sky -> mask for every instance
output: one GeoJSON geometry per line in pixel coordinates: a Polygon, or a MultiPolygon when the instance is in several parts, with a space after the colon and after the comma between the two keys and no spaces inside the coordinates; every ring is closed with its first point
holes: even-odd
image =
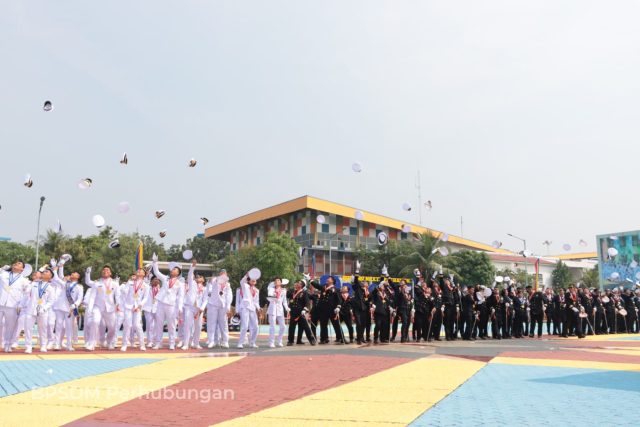
{"type": "Polygon", "coordinates": [[[58,219],[68,235],[97,233],[91,217],[100,213],[117,230],[155,235],[166,228],[165,244],[178,243],[204,230],[198,218],[208,217],[211,225],[306,194],[418,224],[417,171],[421,173],[422,199],[431,201],[434,209],[423,213],[423,225],[459,236],[462,216],[464,237],[486,243],[502,240],[505,248],[521,250],[521,242],[506,235],[522,236],[532,251],[546,255],[545,239],[553,242],[548,252],[595,250],[595,234],[640,229],[636,216],[640,203],[635,191],[639,153],[640,35],[637,25],[640,3],[573,0],[505,1],[251,1],[87,1],[0,0],[0,189],[0,234],[22,243],[35,238],[39,197],[45,196],[41,229],[54,228],[58,219]],[[116,209],[121,201],[129,201],[132,210],[123,215],[116,209]],[[80,191],[77,181],[90,177],[93,187],[80,191]],[[21,185],[27,172],[35,183],[30,189],[21,185]],[[357,161],[364,167],[360,174],[352,173],[351,164],[357,161]],[[43,112],[43,101],[52,100],[55,110],[43,112]],[[128,166],[118,164],[124,151],[130,157],[128,166]],[[401,209],[405,200],[415,206],[410,213],[401,209]],[[168,213],[158,221],[153,213],[160,208],[168,213]],[[196,168],[186,167],[190,158],[198,160],[196,168]]]}

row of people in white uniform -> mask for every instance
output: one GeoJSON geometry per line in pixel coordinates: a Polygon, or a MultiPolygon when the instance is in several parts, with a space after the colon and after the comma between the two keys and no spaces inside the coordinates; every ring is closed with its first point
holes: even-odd
{"type": "MultiPolygon", "coordinates": [[[[156,349],[161,349],[165,323],[168,331],[170,349],[174,349],[178,327],[178,346],[185,350],[191,347],[199,350],[203,313],[207,309],[207,346],[229,348],[228,317],[231,310],[232,295],[227,273],[223,270],[206,285],[203,276],[194,276],[195,260],[190,268],[186,281],[182,279],[180,265],[170,265],[169,277],[158,270],[157,258],[154,253],[152,268],[153,275],[141,269],[127,282],[120,284],[108,265],[103,266],[99,280],[91,280],[91,267],[85,273],[86,293],[78,282],[80,277],[77,272],[64,276],[65,259],[51,261],[51,266],[34,273],[31,281],[22,260],[0,270],[0,320],[3,326],[2,343],[5,352],[15,349],[20,331],[25,330],[25,352],[32,352],[32,327],[37,323],[40,348],[43,352],[50,348],[61,349],[66,334],[66,350],[73,351],[73,344],[77,343],[78,309],[81,305],[85,308],[84,319],[85,349],[92,350],[99,346],[114,350],[117,343],[117,331],[123,327],[121,351],[126,351],[136,338],[142,351],[149,345],[156,349]],[[142,329],[142,315],[146,323],[146,336],[142,329]]],[[[245,274],[236,293],[236,305],[241,318],[241,333],[237,348],[243,348],[248,337],[248,345],[255,348],[258,331],[259,291],[254,280],[245,274]]],[[[285,328],[284,317],[289,310],[285,291],[279,278],[269,286],[269,299],[270,347],[281,346],[285,328]],[[275,333],[276,323],[279,327],[277,339],[275,333]]]]}

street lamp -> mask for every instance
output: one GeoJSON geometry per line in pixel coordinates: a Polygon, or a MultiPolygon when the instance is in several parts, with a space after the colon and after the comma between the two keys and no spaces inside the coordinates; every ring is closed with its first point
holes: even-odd
{"type": "Polygon", "coordinates": [[[525,268],[525,285],[528,286],[528,280],[527,263],[526,244],[526,240],[520,237],[514,235],[510,233],[506,234],[511,237],[519,240],[523,242],[524,248],[522,253],[525,260],[524,262],[525,268]]]}
{"type": "Polygon", "coordinates": [[[39,208],[37,223],[36,247],[36,249],[35,268],[38,269],[39,267],[38,261],[39,259],[39,237],[40,223],[41,213],[44,201],[45,201],[45,197],[43,195],[40,199],[40,203],[39,208]]]}
{"type": "Polygon", "coordinates": [[[330,260],[329,271],[329,275],[332,275],[332,242],[334,238],[345,231],[348,227],[344,226],[341,231],[334,234],[329,238],[329,256],[330,260]]]}

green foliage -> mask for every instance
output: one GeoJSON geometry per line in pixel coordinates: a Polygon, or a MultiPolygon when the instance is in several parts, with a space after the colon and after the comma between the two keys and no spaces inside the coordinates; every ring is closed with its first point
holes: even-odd
{"type": "Polygon", "coordinates": [[[406,265],[396,261],[402,256],[407,256],[416,250],[410,242],[405,241],[401,242],[391,241],[385,246],[381,246],[374,250],[368,250],[362,246],[357,249],[357,258],[361,263],[361,274],[369,276],[377,276],[381,274],[382,268],[385,264],[388,268],[388,273],[393,277],[401,276],[401,271],[406,265]]]}
{"type": "Polygon", "coordinates": [[[483,252],[479,252],[468,250],[463,250],[452,254],[445,258],[445,264],[447,268],[455,271],[457,282],[470,286],[478,284],[489,285],[493,282],[495,275],[495,270],[491,261],[487,254],[483,252]]]}
{"type": "Polygon", "coordinates": [[[597,264],[593,269],[590,269],[583,272],[581,280],[583,284],[590,288],[599,288],[599,269],[597,264]]]}
{"type": "Polygon", "coordinates": [[[570,284],[571,280],[571,275],[568,267],[560,260],[559,260],[556,266],[552,272],[552,283],[555,288],[566,288],[570,284]]]}
{"type": "Polygon", "coordinates": [[[29,264],[33,264],[35,261],[35,248],[30,246],[14,242],[4,242],[0,242],[0,266],[5,265],[10,265],[16,260],[20,259],[29,264]]]}
{"type": "Polygon", "coordinates": [[[196,259],[199,263],[214,264],[223,259],[229,254],[229,244],[220,240],[208,239],[197,236],[189,239],[188,238],[185,244],[179,245],[172,245],[167,251],[167,259],[170,261],[183,261],[182,252],[187,249],[192,250],[194,259],[196,259]]]}
{"type": "MultiPolygon", "coordinates": [[[[443,257],[435,249],[440,246],[440,241],[429,233],[420,234],[420,239],[415,242],[405,242],[407,246],[406,254],[404,251],[392,258],[390,266],[394,269],[397,269],[397,274],[403,276],[413,276],[413,269],[418,268],[428,276],[441,268],[446,269],[447,257],[443,257]]],[[[447,273],[453,273],[453,269],[448,269],[447,273]]]]}

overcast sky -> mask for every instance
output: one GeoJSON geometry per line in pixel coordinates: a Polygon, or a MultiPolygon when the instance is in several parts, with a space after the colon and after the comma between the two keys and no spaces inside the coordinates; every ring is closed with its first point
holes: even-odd
{"type": "Polygon", "coordinates": [[[637,25],[640,3],[633,1],[374,1],[92,1],[0,0],[0,143],[2,148],[0,172],[0,234],[21,242],[34,239],[39,196],[47,196],[42,217],[42,229],[54,228],[58,218],[69,235],[96,233],[90,218],[99,213],[119,231],[153,234],[167,228],[166,243],[179,243],[203,230],[198,218],[207,216],[213,224],[306,194],[418,223],[416,172],[422,171],[422,198],[433,202],[433,211],[423,214],[423,225],[460,235],[460,216],[464,218],[464,237],[484,242],[502,240],[507,248],[520,249],[522,244],[505,233],[523,236],[534,251],[547,253],[542,241],[552,240],[551,253],[561,253],[566,242],[576,250],[595,250],[595,234],[639,228],[638,160],[640,152],[640,32],[637,25]],[[91,177],[95,185],[85,192],[77,188],[78,180],[91,177]],[[132,211],[122,215],[116,210],[120,201],[130,201],[132,211]],[[31,173],[35,184],[29,190],[21,184],[26,173],[31,173]],[[55,111],[43,113],[42,103],[50,98],[55,111]],[[354,160],[365,167],[360,175],[350,171],[354,160]],[[130,165],[121,167],[118,158],[127,151],[130,165]],[[407,213],[400,208],[405,200],[417,207],[407,213]],[[160,221],[153,216],[158,208],[168,212],[160,221]],[[197,168],[186,167],[191,157],[198,160],[197,168]],[[581,238],[590,243],[585,249],[577,244],[581,238]]]}

